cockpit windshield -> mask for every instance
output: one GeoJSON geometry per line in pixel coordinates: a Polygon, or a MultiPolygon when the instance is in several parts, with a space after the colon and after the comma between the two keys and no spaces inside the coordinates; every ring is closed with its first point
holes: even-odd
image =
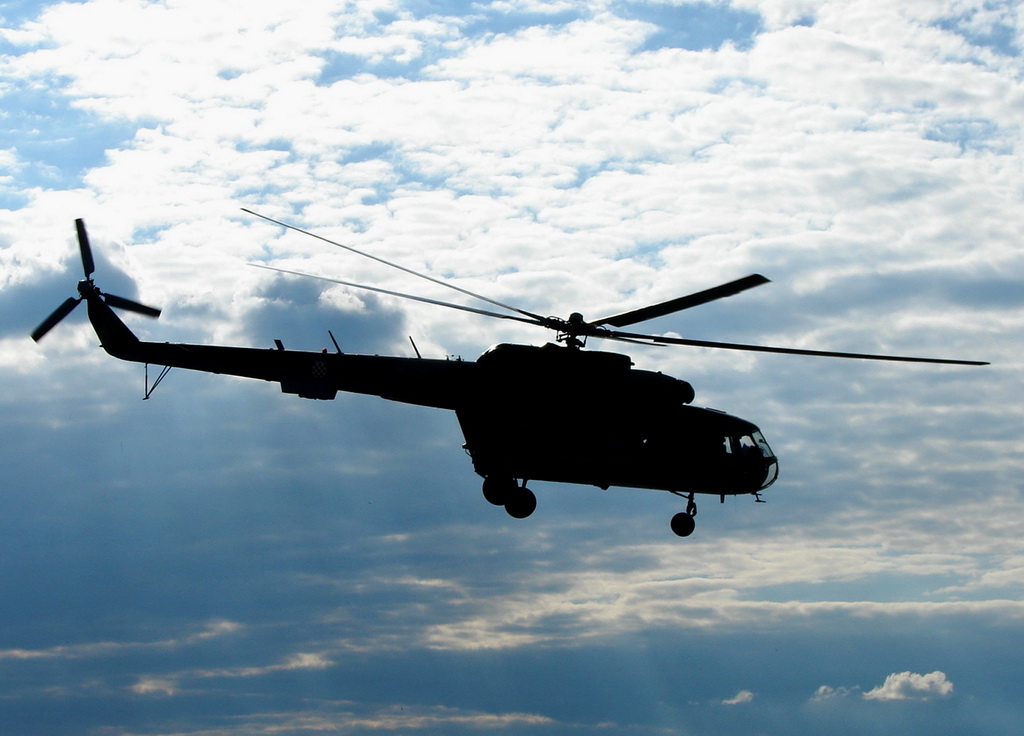
{"type": "Polygon", "coordinates": [[[770,458],[774,457],[773,453],[760,431],[755,431],[751,434],[735,437],[726,440],[726,451],[730,453],[733,452],[733,447],[741,456],[759,456],[765,458],[770,458]]]}
{"type": "Polygon", "coordinates": [[[766,458],[774,457],[774,454],[763,435],[760,431],[754,431],[750,438],[761,452],[762,455],[766,458]]]}
{"type": "MultiPolygon", "coordinates": [[[[778,466],[775,456],[760,430],[756,430],[748,434],[727,439],[727,448],[733,447],[741,458],[745,458],[747,462],[753,461],[757,469],[761,489],[768,488],[778,477],[778,466]]],[[[728,448],[726,452],[732,452],[728,448]]]]}

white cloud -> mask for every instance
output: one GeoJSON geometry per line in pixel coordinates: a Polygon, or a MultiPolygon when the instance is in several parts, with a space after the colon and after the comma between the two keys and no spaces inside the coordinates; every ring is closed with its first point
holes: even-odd
{"type": "Polygon", "coordinates": [[[502,732],[560,725],[557,721],[545,715],[526,712],[488,712],[450,707],[396,704],[385,708],[374,708],[364,704],[342,701],[333,704],[330,709],[304,710],[293,712],[258,712],[234,718],[231,723],[217,729],[217,734],[224,736],[244,736],[255,733],[360,732],[394,732],[411,733],[423,730],[460,730],[465,729],[502,732]]]}
{"type": "MultiPolygon", "coordinates": [[[[425,233],[423,212],[437,213],[435,193],[417,187],[403,193],[413,208],[394,195],[385,205],[366,205],[343,185],[357,170],[334,161],[336,152],[373,143],[394,146],[391,161],[487,197],[496,205],[474,228],[465,253],[475,258],[486,244],[490,263],[564,273],[555,253],[572,262],[592,261],[580,274],[612,273],[610,255],[637,242],[694,238],[689,248],[666,247],[665,284],[696,266],[708,273],[707,281],[748,266],[721,253],[753,238],[802,238],[808,222],[835,223],[837,212],[859,196],[868,206],[942,172],[916,171],[899,158],[931,155],[908,148],[911,139],[888,120],[874,136],[849,130],[865,123],[864,109],[881,104],[869,99],[836,107],[836,92],[852,88],[845,80],[823,80],[820,59],[835,59],[836,73],[850,75],[859,67],[840,58],[844,48],[809,48],[817,63],[778,66],[798,57],[800,45],[779,36],[775,47],[767,36],[748,56],[729,48],[716,54],[633,53],[647,26],[602,15],[566,26],[538,27],[480,41],[442,56],[428,80],[355,78],[322,88],[311,83],[308,72],[238,97],[251,80],[219,77],[213,71],[229,69],[229,58],[202,44],[162,43],[161,67],[176,64],[181,53],[201,58],[202,73],[179,67],[180,82],[144,76],[146,89],[182,109],[149,110],[135,88],[90,90],[86,96],[108,107],[113,95],[136,108],[124,114],[167,121],[158,128],[141,130],[128,151],[111,151],[111,165],[90,173],[88,181],[139,218],[179,221],[197,210],[228,212],[232,198],[271,183],[285,200],[314,205],[334,222],[352,217],[366,228],[359,241],[440,249],[454,266],[467,261],[449,245],[466,233],[456,209],[425,233]],[[509,81],[491,75],[482,54],[498,54],[501,70],[512,71],[509,60],[559,74],[575,73],[582,84],[551,86],[547,78],[509,81]],[[740,86],[710,93],[717,79],[743,76],[766,81],[767,88],[740,86]],[[568,48],[584,65],[555,64],[545,56],[568,48]],[[260,150],[274,140],[287,141],[293,152],[260,150]],[[798,79],[812,67],[817,77],[813,86],[798,79]],[[595,170],[578,188],[570,186],[587,169],[595,170]],[[130,179],[135,186],[128,192],[118,183],[130,179]],[[691,158],[695,150],[705,150],[706,159],[691,158]],[[782,84],[795,82],[791,96],[782,84]]],[[[102,65],[111,60],[99,43],[84,50],[55,23],[61,51],[35,60],[44,68],[77,75],[80,84],[94,84],[66,54],[83,53],[102,65]]],[[[239,55],[255,67],[277,69],[272,50],[282,44],[299,59],[294,38],[280,29],[292,21],[284,15],[250,24],[274,29],[272,49],[239,55]]],[[[558,309],[607,309],[582,295],[606,291],[584,276],[558,309]]],[[[182,27],[217,27],[199,5],[182,5],[182,27]]],[[[359,25],[368,40],[419,27],[405,20],[376,28],[359,25]]],[[[806,28],[793,31],[832,44],[838,36],[806,28]]],[[[843,223],[833,235],[846,242],[864,235],[843,223]]],[[[395,166],[376,170],[378,181],[395,180],[395,166]]],[[[925,202],[921,216],[934,219],[940,203],[925,202]]],[[[302,50],[314,57],[322,43],[311,37],[302,50]]],[[[874,215],[872,239],[888,239],[874,215]]],[[[949,88],[978,87],[977,80],[957,80],[949,88]]],[[[143,69],[148,65],[133,59],[132,71],[143,69]]],[[[987,98],[1004,99],[998,88],[987,98]]]]}
{"type": "Polygon", "coordinates": [[[148,675],[140,677],[129,689],[133,692],[143,695],[158,695],[175,696],[183,693],[181,682],[190,680],[248,678],[255,678],[277,673],[326,669],[335,664],[322,653],[308,652],[301,652],[286,657],[277,664],[217,669],[188,669],[160,675],[148,675]]]}
{"type": "Polygon", "coordinates": [[[19,158],[15,149],[11,148],[0,149],[0,185],[6,184],[12,181],[15,173],[22,169],[25,164],[19,158]]]}
{"type": "Polygon", "coordinates": [[[334,663],[321,653],[309,652],[291,654],[280,663],[268,665],[218,670],[199,670],[180,675],[179,677],[189,676],[196,677],[223,677],[227,678],[238,677],[258,677],[273,673],[300,670],[311,670],[326,669],[334,663]]]}
{"type": "Polygon", "coordinates": [[[751,703],[755,697],[754,693],[748,690],[740,690],[736,695],[731,698],[727,699],[721,701],[723,705],[735,705],[751,703]]]}
{"type": "Polygon", "coordinates": [[[484,713],[462,712],[454,709],[444,708],[429,709],[397,707],[360,718],[338,718],[332,725],[339,728],[360,728],[374,730],[399,730],[414,729],[464,727],[479,729],[504,729],[533,727],[551,725],[556,722],[547,716],[527,713],[484,713]]]}
{"type": "Polygon", "coordinates": [[[812,697],[810,702],[821,703],[848,698],[859,693],[864,700],[889,701],[900,701],[913,700],[922,701],[946,698],[952,696],[955,688],[942,671],[935,671],[924,675],[907,671],[888,675],[883,684],[863,693],[860,687],[834,687],[826,685],[820,686],[812,697]]]}
{"type": "Polygon", "coordinates": [[[834,687],[826,685],[822,685],[816,691],[813,697],[811,698],[812,702],[825,702],[833,700],[845,698],[857,691],[857,688],[838,687],[834,687]]]}
{"type": "Polygon", "coordinates": [[[952,695],[954,689],[953,685],[942,671],[936,671],[923,675],[907,671],[889,675],[883,684],[863,694],[863,698],[867,700],[893,701],[902,700],[928,700],[948,697],[952,695]]]}
{"type": "Polygon", "coordinates": [[[150,695],[159,694],[169,696],[177,695],[178,689],[177,683],[173,680],[168,678],[144,677],[130,687],[132,692],[142,695],[150,695]]]}
{"type": "Polygon", "coordinates": [[[62,645],[41,649],[8,649],[0,650],[0,660],[69,659],[91,658],[106,656],[132,650],[164,649],[168,650],[197,645],[206,641],[237,632],[243,627],[239,624],[231,621],[217,621],[209,623],[200,631],[173,638],[154,641],[107,641],[62,645]]]}

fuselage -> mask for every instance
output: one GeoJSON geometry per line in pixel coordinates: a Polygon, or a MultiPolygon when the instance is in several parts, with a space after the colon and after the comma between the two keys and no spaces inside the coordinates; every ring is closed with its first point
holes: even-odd
{"type": "Polygon", "coordinates": [[[139,341],[99,297],[88,299],[90,318],[107,352],[123,360],[255,378],[280,383],[284,392],[312,399],[333,399],[339,391],[372,395],[394,401],[455,411],[477,474],[572,483],[732,495],[756,493],[770,485],[777,475],[777,461],[755,424],[711,409],[692,406],[693,390],[688,383],[662,374],[633,368],[629,356],[557,346],[497,345],[474,361],[446,360],[286,350],[148,342],[139,341]]]}

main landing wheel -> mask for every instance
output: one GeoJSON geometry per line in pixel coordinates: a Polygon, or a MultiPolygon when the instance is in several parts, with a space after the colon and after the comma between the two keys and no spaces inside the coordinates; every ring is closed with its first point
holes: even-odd
{"type": "Polygon", "coordinates": [[[529,517],[534,511],[537,505],[537,500],[535,494],[525,486],[517,487],[515,492],[505,504],[505,509],[508,514],[514,518],[521,519],[529,517]]]}
{"type": "Polygon", "coordinates": [[[514,479],[509,477],[493,476],[488,476],[484,479],[482,488],[485,499],[493,505],[500,506],[504,506],[516,494],[519,489],[514,479]]]}
{"type": "Polygon", "coordinates": [[[511,477],[492,475],[484,478],[482,490],[485,498],[489,503],[498,506],[503,506],[508,514],[514,518],[521,519],[529,517],[537,507],[537,499],[533,492],[526,487],[525,483],[521,486],[511,477]]]}

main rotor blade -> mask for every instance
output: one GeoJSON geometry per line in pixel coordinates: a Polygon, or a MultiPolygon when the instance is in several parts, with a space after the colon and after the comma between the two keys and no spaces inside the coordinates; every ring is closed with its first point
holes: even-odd
{"type": "Polygon", "coordinates": [[[867,360],[979,366],[989,364],[989,362],[960,360],[856,353],[777,347],[697,340],[692,339],[644,335],[614,331],[607,331],[607,336],[598,331],[593,335],[599,337],[605,336],[616,338],[647,339],[657,344],[679,345],[758,352],[867,360]]]}
{"type": "Polygon", "coordinates": [[[266,270],[316,279],[373,292],[420,302],[459,310],[500,319],[511,320],[533,325],[552,326],[543,318],[527,318],[494,312],[471,307],[385,289],[307,273],[273,267],[261,264],[250,263],[249,265],[266,270]]]}
{"type": "Polygon", "coordinates": [[[83,219],[79,218],[75,222],[83,267],[86,280],[90,278],[95,269],[95,265],[88,237],[83,219]]]}
{"type": "Polygon", "coordinates": [[[104,293],[104,299],[110,306],[142,314],[151,317],[156,318],[160,316],[161,310],[121,297],[112,294],[104,293]]]}
{"type": "Polygon", "coordinates": [[[622,327],[669,314],[733,295],[762,284],[768,283],[769,279],[759,274],[753,274],[746,277],[699,292],[650,306],[604,318],[590,323],[595,326],[610,325],[616,327],[622,327]]]}
{"type": "Polygon", "coordinates": [[[82,300],[71,297],[67,299],[36,328],[31,334],[32,339],[37,342],[48,332],[69,314],[78,304],[82,300]]]}
{"type": "Polygon", "coordinates": [[[371,254],[337,242],[290,224],[269,217],[245,208],[240,208],[245,212],[270,222],[317,239],[327,243],[429,281],[490,304],[531,318],[535,320],[543,320],[543,317],[473,292],[443,280],[421,273],[371,254]]]}

